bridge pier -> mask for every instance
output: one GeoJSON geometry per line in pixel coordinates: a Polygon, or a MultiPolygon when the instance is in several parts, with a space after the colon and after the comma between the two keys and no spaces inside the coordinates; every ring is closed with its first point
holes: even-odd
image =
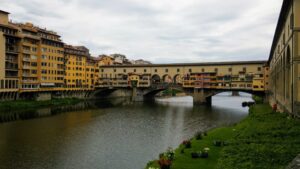
{"type": "Polygon", "coordinates": [[[206,105],[211,106],[212,102],[212,98],[211,96],[207,96],[204,90],[205,89],[194,89],[193,97],[193,101],[194,105],[206,105]]]}
{"type": "Polygon", "coordinates": [[[137,102],[145,101],[144,100],[144,96],[140,94],[139,93],[137,89],[137,87],[133,87],[135,88],[132,88],[132,95],[131,100],[137,102]]]}
{"type": "Polygon", "coordinates": [[[232,91],[232,96],[240,96],[239,92],[237,91],[232,91]]]}

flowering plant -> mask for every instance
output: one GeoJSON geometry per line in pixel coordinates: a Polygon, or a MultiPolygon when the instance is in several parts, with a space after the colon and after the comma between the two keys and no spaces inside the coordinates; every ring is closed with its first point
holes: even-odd
{"type": "Polygon", "coordinates": [[[163,157],[164,158],[160,158],[158,162],[158,163],[161,169],[170,169],[171,165],[172,165],[172,161],[163,157]]]}

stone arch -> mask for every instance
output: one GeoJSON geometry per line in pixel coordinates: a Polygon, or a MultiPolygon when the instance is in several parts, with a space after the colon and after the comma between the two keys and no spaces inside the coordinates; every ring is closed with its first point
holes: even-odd
{"type": "Polygon", "coordinates": [[[164,75],[163,76],[162,81],[165,83],[172,83],[173,81],[172,77],[170,75],[166,74],[164,75]]]}
{"type": "Polygon", "coordinates": [[[176,84],[182,84],[182,76],[180,74],[176,74],[173,79],[173,82],[176,84]]]}
{"type": "Polygon", "coordinates": [[[151,77],[151,82],[154,83],[160,83],[161,79],[159,75],[155,74],[151,77]]]}

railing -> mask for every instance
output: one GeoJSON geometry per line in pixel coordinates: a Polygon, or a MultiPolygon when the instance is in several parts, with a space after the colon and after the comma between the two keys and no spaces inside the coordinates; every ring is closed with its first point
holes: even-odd
{"type": "Polygon", "coordinates": [[[30,62],[30,58],[23,58],[23,62],[24,61],[30,62]]]}

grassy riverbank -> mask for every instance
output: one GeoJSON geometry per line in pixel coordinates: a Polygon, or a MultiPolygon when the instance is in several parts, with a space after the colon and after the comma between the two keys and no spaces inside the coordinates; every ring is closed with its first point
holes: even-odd
{"type": "Polygon", "coordinates": [[[31,109],[46,107],[53,106],[69,105],[78,103],[83,100],[80,99],[72,98],[68,99],[54,99],[46,101],[41,101],[27,100],[9,101],[0,102],[0,111],[11,110],[31,109]]]}
{"type": "MultiPolygon", "coordinates": [[[[250,108],[249,116],[235,126],[219,128],[210,131],[207,136],[203,136],[202,140],[191,139],[192,145],[190,149],[184,148],[184,145],[180,145],[175,151],[175,157],[171,169],[197,169],[201,168],[208,169],[252,169],[256,168],[263,169],[276,169],[285,168],[290,161],[298,154],[300,153],[300,120],[291,118],[287,114],[273,113],[269,105],[265,104],[258,104],[250,108]],[[210,148],[209,157],[205,159],[206,158],[191,159],[191,152],[197,152],[202,151],[206,147],[210,148]],[[223,141],[227,144],[224,146],[218,147],[213,144],[217,140],[223,141]]],[[[149,163],[146,169],[150,167],[159,168],[156,160],[149,163]]]]}

